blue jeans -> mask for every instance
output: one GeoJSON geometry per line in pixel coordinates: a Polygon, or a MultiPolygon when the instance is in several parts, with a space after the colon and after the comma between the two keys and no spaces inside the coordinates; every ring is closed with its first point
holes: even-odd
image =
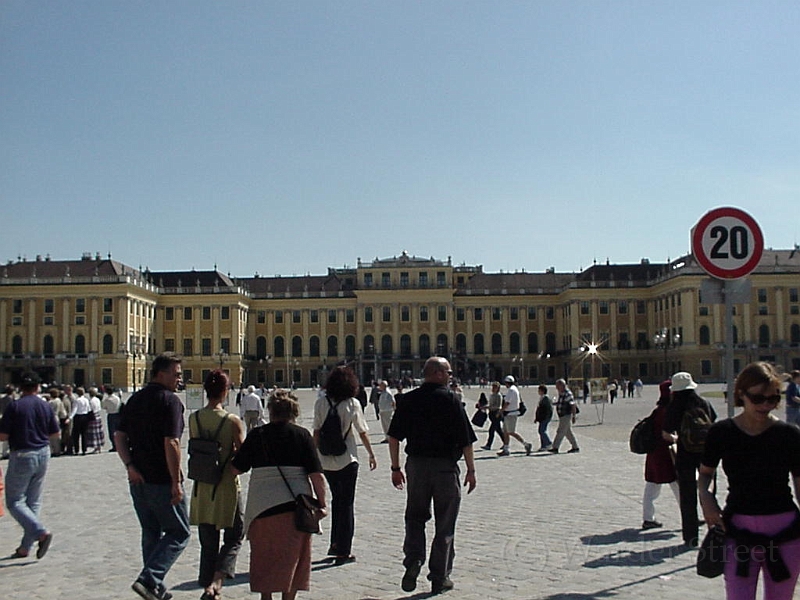
{"type": "Polygon", "coordinates": [[[141,545],[144,566],[137,579],[150,589],[164,589],[163,581],[168,571],[188,544],[190,533],[189,520],[185,493],[181,502],[176,505],[171,505],[171,486],[167,484],[130,484],[130,492],[136,514],[142,528],[141,545]]]}
{"type": "Polygon", "coordinates": [[[540,444],[542,448],[547,447],[551,445],[551,441],[548,435],[547,430],[550,420],[545,421],[538,422],[538,432],[540,439],[540,444]]]}
{"type": "Polygon", "coordinates": [[[38,449],[11,451],[5,480],[6,492],[6,504],[12,517],[20,524],[24,531],[20,548],[25,551],[29,551],[37,539],[47,531],[39,520],[38,515],[40,510],[43,485],[50,457],[50,449],[48,445],[38,449]]]}

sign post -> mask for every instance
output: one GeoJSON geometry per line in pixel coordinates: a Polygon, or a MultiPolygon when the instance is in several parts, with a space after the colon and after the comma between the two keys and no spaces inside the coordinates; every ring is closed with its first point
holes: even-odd
{"type": "Polygon", "coordinates": [[[741,295],[741,285],[737,285],[736,280],[749,275],[757,266],[763,254],[763,235],[757,223],[748,213],[734,207],[722,207],[710,211],[704,215],[691,231],[692,252],[701,267],[711,276],[724,282],[722,290],[725,304],[725,328],[726,334],[725,357],[726,394],[729,418],[733,416],[734,410],[733,385],[734,344],[733,339],[733,307],[735,295],[741,295]]]}

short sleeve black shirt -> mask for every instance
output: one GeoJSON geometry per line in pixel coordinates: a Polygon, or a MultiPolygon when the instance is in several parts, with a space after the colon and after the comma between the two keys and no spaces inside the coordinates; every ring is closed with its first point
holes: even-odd
{"type": "Polygon", "coordinates": [[[800,428],[781,422],[775,423],[759,435],[751,436],[741,430],[731,418],[714,424],[709,431],[701,464],[714,468],[721,462],[729,484],[729,492],[726,501],[726,508],[737,514],[754,515],[765,515],[791,511],[795,509],[788,477],[800,475],[800,428]]]}
{"type": "Polygon", "coordinates": [[[241,447],[232,461],[233,466],[241,472],[246,472],[253,468],[271,466],[302,466],[308,474],[322,472],[322,468],[310,433],[305,429],[292,423],[282,422],[274,422],[254,429],[249,433],[241,447]]]}
{"type": "Polygon", "coordinates": [[[422,386],[404,394],[402,400],[397,406],[388,431],[388,435],[400,441],[406,440],[406,453],[410,456],[437,458],[450,458],[456,461],[461,457],[464,447],[473,444],[477,439],[463,405],[447,387],[425,382],[422,386]]]}

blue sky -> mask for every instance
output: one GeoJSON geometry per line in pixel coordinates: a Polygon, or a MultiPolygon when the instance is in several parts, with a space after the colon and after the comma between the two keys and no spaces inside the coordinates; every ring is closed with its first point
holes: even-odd
{"type": "Polygon", "coordinates": [[[109,253],[126,264],[160,270],[214,267],[238,276],[312,273],[402,252],[484,266],[485,271],[575,271],[606,259],[616,263],[673,259],[689,251],[691,227],[713,206],[738,206],[759,221],[768,247],[789,248],[800,241],[800,7],[796,1],[457,1],[292,1],[1,1],[0,8],[0,261],[49,253],[55,259],[77,259],[84,252],[109,253]]]}

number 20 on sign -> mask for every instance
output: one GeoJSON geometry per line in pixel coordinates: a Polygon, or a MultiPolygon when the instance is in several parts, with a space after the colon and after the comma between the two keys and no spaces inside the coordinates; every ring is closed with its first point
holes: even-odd
{"type": "Polygon", "coordinates": [[[737,208],[725,207],[712,210],[703,216],[691,231],[692,251],[700,266],[711,276],[721,279],[736,279],[746,276],[755,269],[763,254],[763,236],[760,228],[754,219],[747,213],[737,208]]]}

